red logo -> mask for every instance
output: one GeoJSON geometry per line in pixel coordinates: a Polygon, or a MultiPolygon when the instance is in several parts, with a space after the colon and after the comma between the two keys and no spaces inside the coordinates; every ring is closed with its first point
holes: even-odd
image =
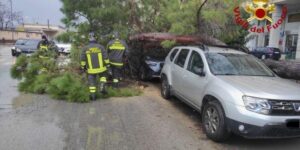
{"type": "Polygon", "coordinates": [[[253,2],[251,3],[246,3],[246,5],[243,10],[238,6],[234,8],[235,22],[242,27],[250,32],[261,33],[269,32],[273,29],[277,29],[284,21],[286,19],[287,13],[287,7],[285,6],[282,7],[281,15],[279,19],[277,20],[271,20],[273,19],[269,17],[269,14],[271,14],[276,10],[274,4],[268,4],[269,0],[253,0],[253,2]],[[259,26],[255,25],[251,26],[250,25],[254,20],[262,21],[266,20],[266,21],[270,22],[270,24],[263,26],[259,26]],[[246,19],[242,18],[241,15],[241,11],[245,11],[251,15],[250,18],[246,19]]]}

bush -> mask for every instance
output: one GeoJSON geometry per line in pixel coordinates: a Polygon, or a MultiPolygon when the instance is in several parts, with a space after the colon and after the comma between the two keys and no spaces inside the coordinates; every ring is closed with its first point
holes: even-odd
{"type": "Polygon", "coordinates": [[[88,88],[80,78],[80,76],[67,72],[58,77],[52,79],[47,89],[47,94],[48,92],[51,96],[52,97],[56,99],[67,100],[70,102],[80,102],[80,103],[89,101],[89,93],[88,88]]]}

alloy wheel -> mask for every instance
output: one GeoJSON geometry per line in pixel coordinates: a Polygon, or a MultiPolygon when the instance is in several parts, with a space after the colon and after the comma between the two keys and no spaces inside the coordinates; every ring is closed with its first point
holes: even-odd
{"type": "Polygon", "coordinates": [[[211,107],[207,108],[207,109],[205,113],[205,127],[207,130],[209,132],[213,134],[217,132],[218,128],[219,128],[220,118],[216,109],[217,108],[211,107]]]}

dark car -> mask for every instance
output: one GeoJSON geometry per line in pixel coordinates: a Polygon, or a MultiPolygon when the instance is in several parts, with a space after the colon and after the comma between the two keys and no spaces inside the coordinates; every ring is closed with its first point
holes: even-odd
{"type": "Polygon", "coordinates": [[[146,56],[143,61],[140,70],[140,79],[146,81],[144,80],[149,80],[153,78],[160,78],[160,74],[164,64],[165,60],[165,58],[163,57],[154,57],[146,56]]]}
{"type": "Polygon", "coordinates": [[[282,54],[280,50],[280,49],[272,47],[259,47],[261,48],[257,48],[250,52],[250,54],[254,55],[255,56],[260,59],[267,59],[280,60],[282,54]]]}
{"type": "Polygon", "coordinates": [[[25,39],[19,39],[19,41],[18,39],[13,47],[12,46],[11,52],[12,56],[16,56],[19,55],[17,54],[21,52],[21,46],[22,48],[25,44],[27,40],[25,39]]]}
{"type": "Polygon", "coordinates": [[[32,39],[28,40],[26,40],[26,42],[21,46],[17,49],[16,57],[17,56],[21,54],[24,54],[28,56],[32,55],[33,53],[37,51],[39,42],[40,42],[40,40],[32,39]]]}

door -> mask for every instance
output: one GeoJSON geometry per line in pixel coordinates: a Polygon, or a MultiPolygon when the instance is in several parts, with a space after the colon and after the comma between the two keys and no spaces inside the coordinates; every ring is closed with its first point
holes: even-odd
{"type": "Polygon", "coordinates": [[[187,68],[184,74],[184,82],[182,82],[184,97],[187,97],[191,103],[192,103],[197,106],[200,106],[201,98],[203,97],[202,95],[205,88],[208,83],[207,75],[206,77],[205,74],[205,70],[206,70],[204,66],[203,60],[201,56],[198,52],[194,51],[192,51],[190,56],[188,62],[187,68]]]}
{"type": "Polygon", "coordinates": [[[173,66],[172,67],[172,81],[173,85],[172,87],[175,92],[181,95],[182,93],[182,86],[183,76],[185,69],[184,69],[186,65],[186,61],[190,50],[186,49],[182,49],[179,53],[177,57],[174,62],[173,66]]]}

